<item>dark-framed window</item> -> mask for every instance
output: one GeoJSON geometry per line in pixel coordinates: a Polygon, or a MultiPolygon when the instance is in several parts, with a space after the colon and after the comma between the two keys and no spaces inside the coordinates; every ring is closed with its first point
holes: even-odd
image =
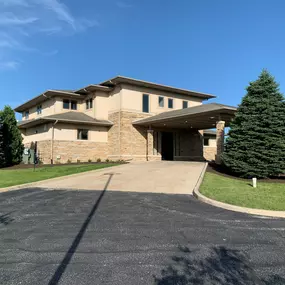
{"type": "Polygon", "coordinates": [[[174,99],[170,98],[168,100],[168,108],[171,108],[172,110],[173,106],[173,100],[174,99]]]}
{"type": "Polygon", "coordinates": [[[29,119],[29,111],[25,111],[25,119],[29,119]]]}
{"type": "Polygon", "coordinates": [[[37,113],[38,115],[42,114],[42,105],[38,105],[37,108],[37,113]]]}
{"type": "Polygon", "coordinates": [[[77,110],[77,101],[65,99],[63,101],[63,109],[66,109],[77,110]]]}
{"type": "Polygon", "coordinates": [[[188,108],[188,101],[183,101],[183,109],[188,108]]]}
{"type": "Polygon", "coordinates": [[[203,145],[204,143],[204,146],[209,146],[209,138],[204,138],[203,143],[204,141],[203,145]]]}
{"type": "Polygon", "coordinates": [[[86,103],[86,109],[92,109],[93,107],[93,99],[91,98],[85,101],[86,103]]]}
{"type": "Polygon", "coordinates": [[[70,101],[71,109],[72,110],[77,110],[77,101],[70,101]]]}
{"type": "Polygon", "coordinates": [[[63,109],[70,109],[70,101],[65,99],[63,101],[63,109]]]}
{"type": "Polygon", "coordinates": [[[142,111],[146,113],[149,113],[149,95],[147,94],[143,94],[142,101],[142,111]]]}
{"type": "Polygon", "coordinates": [[[88,132],[90,132],[86,129],[78,129],[77,132],[77,139],[80,140],[88,140],[88,132]]]}
{"type": "Polygon", "coordinates": [[[159,107],[164,107],[164,97],[163,96],[159,96],[158,99],[159,107]]]}

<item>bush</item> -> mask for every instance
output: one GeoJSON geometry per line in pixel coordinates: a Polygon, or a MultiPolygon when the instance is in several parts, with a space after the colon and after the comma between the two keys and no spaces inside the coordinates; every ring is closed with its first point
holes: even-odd
{"type": "Polygon", "coordinates": [[[97,160],[97,163],[100,163],[101,161],[101,159],[99,157],[97,160]]]}
{"type": "Polygon", "coordinates": [[[90,159],[88,159],[88,162],[91,163],[93,161],[90,159]]]}

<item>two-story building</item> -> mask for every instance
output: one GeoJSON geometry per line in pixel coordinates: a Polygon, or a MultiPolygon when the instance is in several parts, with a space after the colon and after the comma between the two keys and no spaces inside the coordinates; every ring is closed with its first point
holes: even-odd
{"type": "Polygon", "coordinates": [[[220,155],[223,149],[224,135],[224,127],[228,125],[237,108],[216,103],[202,104],[206,100],[216,97],[212,95],[119,76],[96,85],[90,85],[75,91],[65,90],[49,90],[17,107],[15,111],[22,113],[23,118],[19,125],[23,135],[25,147],[29,147],[33,142],[37,142],[39,158],[44,163],[64,163],[68,162],[106,160],[163,160],[215,160],[219,162],[220,155]],[[216,128],[216,134],[211,131],[202,131],[216,128]]]}

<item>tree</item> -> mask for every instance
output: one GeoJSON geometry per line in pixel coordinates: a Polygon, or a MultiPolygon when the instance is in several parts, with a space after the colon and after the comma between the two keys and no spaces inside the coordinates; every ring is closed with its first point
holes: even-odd
{"type": "Polygon", "coordinates": [[[247,89],[247,93],[244,97],[230,126],[229,136],[226,141],[225,148],[222,158],[224,165],[232,172],[242,177],[247,178],[255,177],[262,178],[279,175],[285,172],[285,103],[283,95],[279,91],[279,86],[267,70],[263,70],[257,80],[250,83],[247,89]]]}
{"type": "Polygon", "coordinates": [[[19,164],[22,160],[22,156],[24,147],[22,143],[22,137],[17,125],[17,121],[15,117],[15,113],[14,112],[10,106],[5,106],[3,110],[0,114],[1,119],[3,123],[3,133],[5,162],[6,166],[10,166],[15,164],[19,164]]]}
{"type": "Polygon", "coordinates": [[[6,162],[5,164],[4,146],[4,141],[3,130],[3,126],[1,118],[0,119],[0,168],[5,166],[6,162]]]}

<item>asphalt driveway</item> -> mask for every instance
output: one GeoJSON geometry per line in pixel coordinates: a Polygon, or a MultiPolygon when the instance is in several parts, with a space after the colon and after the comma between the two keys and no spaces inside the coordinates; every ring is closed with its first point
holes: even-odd
{"type": "MultiPolygon", "coordinates": [[[[192,196],[110,191],[49,190],[34,188],[0,193],[0,284],[38,284],[63,284],[67,285],[96,284],[114,284],[118,285],[151,284],[167,285],[202,284],[230,285],[237,284],[285,284],[285,220],[268,218],[259,218],[223,210],[196,201],[192,196]]],[[[106,188],[112,183],[112,176],[105,176],[106,188]]]]}
{"type": "Polygon", "coordinates": [[[158,161],[156,162],[134,162],[107,169],[103,169],[99,171],[83,173],[74,177],[63,177],[55,181],[44,181],[39,184],[40,187],[58,189],[62,188],[67,189],[77,189],[94,190],[103,189],[106,182],[106,176],[110,173],[115,173],[108,188],[109,190],[118,191],[145,192],[159,193],[176,194],[192,194],[194,188],[198,180],[205,165],[203,162],[188,162],[158,161]]]}

